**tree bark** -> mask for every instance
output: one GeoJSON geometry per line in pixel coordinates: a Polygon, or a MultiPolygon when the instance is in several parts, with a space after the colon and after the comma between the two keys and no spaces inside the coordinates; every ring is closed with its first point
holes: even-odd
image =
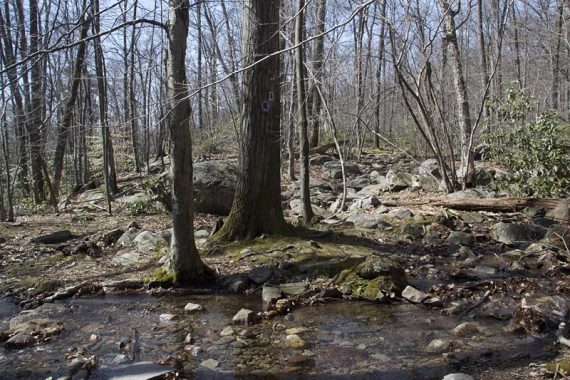
{"type": "Polygon", "coordinates": [[[316,17],[316,25],[315,34],[319,36],[314,40],[312,56],[313,63],[312,68],[312,72],[313,76],[312,80],[314,83],[311,90],[311,107],[309,131],[310,132],[309,145],[312,148],[317,147],[319,143],[319,136],[322,102],[316,87],[322,81],[324,65],[324,36],[326,21],[326,0],[319,0],[317,4],[316,17]]]}
{"type": "MultiPolygon", "coordinates": [[[[220,241],[251,239],[263,233],[276,234],[290,233],[290,229],[284,219],[281,203],[280,170],[280,55],[275,55],[243,71],[242,76],[242,106],[239,172],[233,205],[230,214],[221,230],[216,235],[216,239],[220,241]]],[[[242,57],[245,67],[249,67],[260,59],[279,50],[280,43],[279,34],[279,16],[280,0],[245,0],[242,45],[242,57]]]]}
{"type": "MultiPolygon", "coordinates": [[[[81,30],[80,39],[74,64],[72,73],[70,94],[65,103],[62,119],[58,133],[54,157],[53,192],[56,200],[60,194],[64,160],[68,137],[74,111],[75,104],[81,79],[82,68],[84,63],[87,44],[85,40],[89,29],[90,19],[81,18],[80,24],[82,25],[81,30]]],[[[83,0],[83,7],[84,13],[87,9],[87,1],[83,0]]]]}
{"type": "Polygon", "coordinates": [[[559,92],[560,71],[561,73],[560,64],[560,53],[562,40],[563,24],[563,4],[562,0],[558,0],[556,28],[555,44],[553,58],[553,77],[551,93],[551,106],[554,110],[559,108],[559,92]]]}
{"type": "Polygon", "coordinates": [[[299,143],[300,147],[300,191],[303,214],[303,223],[306,225],[310,224],[314,214],[311,205],[309,183],[310,179],[309,174],[309,143],[307,133],[308,122],[307,119],[307,106],[305,86],[305,77],[304,58],[302,41],[304,40],[304,28],[305,0],[298,0],[297,18],[295,24],[295,44],[297,47],[295,51],[296,89],[297,99],[299,143]]]}
{"type": "Polygon", "coordinates": [[[176,282],[184,284],[202,282],[206,279],[207,272],[206,267],[202,262],[195,245],[193,226],[193,197],[192,180],[193,176],[192,159],[191,116],[191,108],[188,96],[188,86],[185,69],[186,43],[189,25],[189,0],[169,0],[168,43],[167,72],[167,97],[169,101],[169,118],[168,123],[171,136],[171,180],[173,231],[170,254],[169,268],[173,273],[176,282]]]}
{"type": "Polygon", "coordinates": [[[461,164],[460,171],[461,173],[460,180],[464,189],[470,185],[474,184],[474,159],[471,146],[472,132],[472,125],[470,117],[470,110],[465,81],[463,76],[461,56],[458,43],[455,22],[454,18],[455,14],[447,0],[438,0],[444,17],[445,33],[445,38],[447,42],[447,47],[450,58],[450,64],[452,68],[454,88],[456,95],[456,100],[458,108],[458,119],[460,134],[460,144],[461,164]]]}

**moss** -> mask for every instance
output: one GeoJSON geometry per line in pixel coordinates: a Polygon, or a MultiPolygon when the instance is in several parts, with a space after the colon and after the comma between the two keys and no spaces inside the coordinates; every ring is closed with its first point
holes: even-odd
{"type": "Polygon", "coordinates": [[[151,275],[144,278],[144,282],[146,283],[149,288],[160,287],[168,287],[172,286],[175,278],[173,273],[163,268],[157,268],[151,275]]]}
{"type": "Polygon", "coordinates": [[[570,358],[566,357],[562,361],[556,362],[552,362],[547,364],[546,367],[549,372],[555,372],[557,371],[566,375],[570,373],[570,358]]]}

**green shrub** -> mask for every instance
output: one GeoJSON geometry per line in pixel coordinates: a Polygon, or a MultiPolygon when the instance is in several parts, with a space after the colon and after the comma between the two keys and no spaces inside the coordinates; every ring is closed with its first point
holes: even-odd
{"type": "Polygon", "coordinates": [[[489,136],[488,141],[490,148],[489,157],[504,164],[514,173],[509,182],[503,184],[503,186],[511,189],[516,195],[540,197],[556,196],[570,189],[570,168],[568,164],[570,156],[570,145],[568,139],[570,132],[570,125],[564,122],[555,111],[549,110],[540,116],[536,121],[522,125],[517,125],[510,129],[496,132],[489,136]]]}

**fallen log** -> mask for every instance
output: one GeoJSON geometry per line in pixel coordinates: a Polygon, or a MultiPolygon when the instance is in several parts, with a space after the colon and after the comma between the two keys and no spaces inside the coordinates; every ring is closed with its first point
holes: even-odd
{"type": "Polygon", "coordinates": [[[428,198],[421,201],[400,202],[386,201],[381,204],[391,207],[414,206],[428,205],[437,207],[441,207],[464,211],[479,211],[502,212],[512,212],[519,211],[527,207],[537,207],[549,210],[554,208],[559,204],[564,202],[568,204],[568,199],[542,198],[489,198],[479,199],[475,198],[465,199],[455,199],[443,197],[437,198],[428,198]]]}
{"type": "MultiPolygon", "coordinates": [[[[333,143],[335,142],[323,145],[312,148],[309,149],[309,155],[321,154],[325,154],[328,151],[336,148],[335,143],[333,143]]],[[[299,158],[299,152],[295,152],[295,158],[299,158]]],[[[341,141],[340,140],[339,145],[343,145],[345,141],[341,141]]]]}

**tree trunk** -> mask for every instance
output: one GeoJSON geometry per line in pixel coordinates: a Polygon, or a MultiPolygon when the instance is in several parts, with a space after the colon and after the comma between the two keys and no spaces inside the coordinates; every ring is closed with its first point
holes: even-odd
{"type": "MultiPolygon", "coordinates": [[[[104,58],[100,38],[96,37],[94,40],[94,49],[97,84],[99,100],[99,114],[102,132],[103,157],[104,175],[105,185],[108,207],[108,213],[112,214],[111,205],[112,195],[118,193],[112,141],[108,120],[107,112],[108,106],[106,79],[104,58]]],[[[94,12],[96,15],[94,19],[94,31],[96,35],[100,33],[99,0],[93,0],[94,12]]]]}
{"type": "Polygon", "coordinates": [[[207,273],[205,266],[202,262],[195,246],[193,224],[192,154],[191,127],[191,109],[188,97],[188,85],[186,77],[185,66],[186,43],[189,25],[189,0],[169,0],[168,45],[167,72],[167,90],[170,110],[168,123],[171,136],[171,169],[172,179],[171,183],[172,201],[173,232],[171,246],[169,268],[173,273],[176,282],[185,284],[204,281],[207,273]]]}
{"type": "Polygon", "coordinates": [[[279,31],[279,16],[280,0],[245,0],[244,11],[242,50],[242,58],[247,69],[242,73],[242,114],[241,121],[242,137],[240,143],[239,173],[233,205],[230,214],[221,230],[217,234],[215,238],[221,241],[252,239],[263,233],[282,234],[291,232],[284,219],[281,204],[280,168],[280,55],[275,55],[251,67],[259,59],[278,51],[280,46],[279,31]]]}
{"type": "Polygon", "coordinates": [[[312,148],[319,146],[319,136],[322,102],[320,97],[317,92],[317,85],[319,85],[323,78],[324,60],[324,36],[326,21],[326,0],[319,0],[317,4],[316,17],[316,26],[315,33],[318,37],[314,40],[312,58],[313,62],[312,71],[313,77],[312,79],[314,83],[311,90],[311,107],[309,131],[310,132],[309,145],[312,148]]]}
{"type": "MultiPolygon", "coordinates": [[[[73,115],[79,87],[81,80],[81,76],[87,45],[86,39],[89,28],[90,19],[85,19],[83,16],[80,22],[82,26],[81,29],[80,39],[74,64],[72,73],[70,94],[65,103],[61,124],[58,131],[56,146],[54,156],[54,160],[53,191],[55,199],[59,197],[61,185],[65,152],[73,115]]],[[[83,0],[83,6],[84,14],[87,10],[87,1],[83,0]]]]}
{"type": "Polygon", "coordinates": [[[559,107],[559,91],[560,71],[561,73],[560,64],[560,53],[562,40],[563,24],[563,9],[564,11],[562,0],[558,0],[556,28],[555,44],[553,56],[553,78],[551,92],[551,108],[557,110],[559,107]]]}
{"type": "Polygon", "coordinates": [[[461,175],[461,180],[463,188],[474,184],[474,160],[472,150],[472,124],[470,118],[470,113],[466,87],[463,75],[461,57],[458,44],[455,21],[455,11],[452,10],[447,0],[438,0],[444,17],[445,33],[445,38],[447,42],[447,48],[450,58],[450,64],[452,69],[454,86],[458,111],[458,119],[460,134],[460,143],[461,165],[460,169],[461,175]]]}
{"type": "Polygon", "coordinates": [[[380,139],[379,139],[381,120],[380,109],[381,103],[382,77],[382,69],[385,63],[384,57],[385,49],[385,39],[386,17],[387,0],[383,0],[381,11],[381,27],[379,39],[379,50],[378,65],[376,73],[376,88],[377,92],[376,96],[374,134],[374,148],[379,149],[380,147],[380,139]]]}
{"type": "MultiPolygon", "coordinates": [[[[477,0],[477,29],[478,41],[480,53],[480,62],[482,73],[481,79],[482,91],[485,89],[489,80],[487,52],[486,48],[485,41],[483,26],[483,0],[477,0]]],[[[486,118],[489,116],[489,107],[485,105],[483,117],[486,118]]]]}
{"type": "Polygon", "coordinates": [[[307,133],[307,106],[305,86],[305,79],[304,58],[302,41],[304,40],[304,14],[305,0],[298,0],[297,18],[295,24],[295,44],[297,47],[295,53],[296,89],[297,99],[299,141],[300,149],[300,191],[303,213],[303,223],[306,225],[310,224],[314,214],[311,205],[309,183],[310,179],[309,174],[309,145],[307,133]]]}

